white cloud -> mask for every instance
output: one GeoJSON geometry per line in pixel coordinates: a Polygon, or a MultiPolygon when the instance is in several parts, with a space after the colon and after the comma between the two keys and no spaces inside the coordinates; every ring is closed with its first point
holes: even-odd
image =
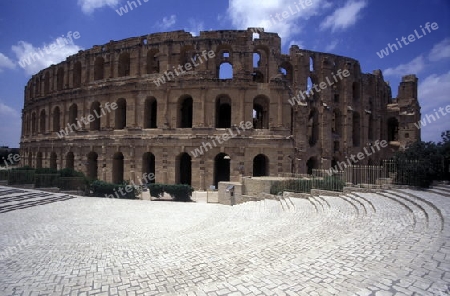
{"type": "Polygon", "coordinates": [[[119,0],[78,0],[78,5],[80,5],[83,12],[83,13],[87,14],[91,14],[95,9],[101,8],[104,6],[108,6],[112,8],[113,8],[121,1],[119,0]]]}
{"type": "Polygon", "coordinates": [[[174,26],[177,20],[177,19],[176,15],[172,15],[169,17],[163,17],[162,21],[155,24],[156,27],[162,30],[166,30],[169,29],[174,26]]]}
{"type": "Polygon", "coordinates": [[[0,101],[0,135],[2,135],[0,142],[0,146],[6,145],[14,148],[18,146],[20,140],[21,130],[21,117],[20,112],[9,106],[5,104],[0,101]]]}
{"type": "Polygon", "coordinates": [[[184,29],[189,32],[194,36],[198,36],[200,32],[200,31],[204,31],[204,22],[195,20],[196,19],[190,19],[188,20],[189,26],[189,28],[184,29]]]}
{"type": "Polygon", "coordinates": [[[325,0],[317,0],[311,1],[309,6],[305,4],[301,5],[291,0],[230,0],[227,12],[228,16],[231,20],[232,24],[238,29],[242,30],[251,27],[264,27],[266,32],[277,32],[285,43],[292,36],[301,31],[302,25],[298,20],[306,20],[313,16],[321,14],[319,13],[331,5],[325,0]]]}
{"type": "Polygon", "coordinates": [[[326,46],[325,49],[326,52],[330,52],[334,50],[337,46],[339,44],[339,40],[334,40],[326,46]]]}
{"type": "Polygon", "coordinates": [[[428,57],[429,61],[438,61],[442,59],[449,58],[450,56],[450,38],[446,38],[439,43],[434,45],[428,57]]]}
{"type": "Polygon", "coordinates": [[[397,67],[393,68],[389,68],[383,71],[384,76],[402,76],[410,74],[417,74],[422,71],[425,67],[426,66],[424,57],[423,56],[419,56],[414,59],[408,63],[399,65],[397,67]]]}
{"type": "Polygon", "coordinates": [[[41,47],[36,47],[25,41],[19,41],[17,45],[13,45],[12,48],[19,62],[19,65],[24,69],[26,73],[32,75],[49,66],[53,64],[56,64],[64,60],[69,56],[78,52],[82,48],[70,42],[65,43],[65,38],[60,37],[48,45],[45,44],[41,47]]]}
{"type": "Polygon", "coordinates": [[[427,77],[419,84],[418,91],[419,100],[421,105],[421,111],[422,119],[427,119],[425,115],[433,115],[437,119],[423,127],[421,132],[423,141],[439,141],[441,132],[448,130],[450,130],[450,114],[443,116],[442,115],[439,110],[440,107],[444,108],[450,104],[449,94],[450,92],[450,71],[441,75],[433,74],[427,77]],[[438,119],[435,115],[435,111],[439,111],[440,118],[438,119]]]}
{"type": "Polygon", "coordinates": [[[344,7],[339,8],[334,11],[334,13],[326,17],[324,21],[321,23],[320,27],[322,30],[327,29],[331,29],[333,32],[337,30],[344,30],[351,26],[355,24],[360,17],[360,13],[362,9],[366,7],[369,3],[365,0],[357,1],[351,0],[346,3],[344,7]]]}
{"type": "Polygon", "coordinates": [[[15,63],[6,56],[4,54],[0,53],[0,72],[2,72],[2,68],[14,69],[16,65],[15,64],[15,63]]]}

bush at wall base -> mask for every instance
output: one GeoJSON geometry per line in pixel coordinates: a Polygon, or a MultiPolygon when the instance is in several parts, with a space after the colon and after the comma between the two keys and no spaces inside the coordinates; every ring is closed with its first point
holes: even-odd
{"type": "Polygon", "coordinates": [[[184,184],[161,184],[155,183],[153,184],[148,184],[149,191],[151,196],[158,197],[162,196],[164,192],[165,193],[170,194],[174,201],[187,202],[191,201],[191,197],[194,190],[191,186],[184,184]]]}

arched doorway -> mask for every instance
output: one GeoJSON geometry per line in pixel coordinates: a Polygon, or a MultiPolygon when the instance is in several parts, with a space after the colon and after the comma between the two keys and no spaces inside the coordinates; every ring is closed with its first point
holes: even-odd
{"type": "Polygon", "coordinates": [[[50,156],[50,168],[56,170],[57,170],[57,154],[54,152],[52,152],[50,156]]]}
{"type": "Polygon", "coordinates": [[[176,164],[176,183],[181,184],[186,184],[191,185],[191,172],[192,174],[191,157],[186,153],[182,153],[177,157],[176,164]]]}
{"type": "Polygon", "coordinates": [[[306,164],[307,166],[307,174],[312,175],[313,171],[313,169],[317,169],[318,168],[318,164],[317,159],[316,157],[312,157],[310,158],[309,158],[306,164]]]}
{"type": "Polygon", "coordinates": [[[112,179],[113,183],[118,184],[122,184],[124,180],[124,157],[122,153],[120,152],[116,152],[113,157],[113,174],[112,179]]]}
{"type": "Polygon", "coordinates": [[[66,156],[66,168],[74,169],[74,153],[72,152],[68,152],[66,156]]]}
{"type": "Polygon", "coordinates": [[[144,153],[142,160],[142,177],[146,183],[155,183],[155,177],[154,179],[155,173],[155,157],[153,153],[147,152],[148,153],[144,153]]]}
{"type": "Polygon", "coordinates": [[[253,176],[255,177],[264,176],[269,176],[268,167],[269,162],[268,157],[262,154],[258,154],[253,160],[253,176]]]}
{"type": "Polygon", "coordinates": [[[230,158],[227,154],[223,153],[219,153],[215,158],[214,163],[214,184],[218,189],[218,183],[222,181],[230,181],[230,158]]]}
{"type": "Polygon", "coordinates": [[[87,175],[89,179],[94,180],[98,178],[98,155],[96,152],[92,151],[87,156],[87,175]]]}

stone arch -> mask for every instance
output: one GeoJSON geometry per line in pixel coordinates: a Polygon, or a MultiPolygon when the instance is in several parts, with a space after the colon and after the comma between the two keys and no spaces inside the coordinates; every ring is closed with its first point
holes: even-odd
{"type": "Polygon", "coordinates": [[[31,127],[32,133],[34,136],[37,132],[37,117],[36,112],[32,112],[31,119],[31,127]]]}
{"type": "Polygon", "coordinates": [[[159,73],[160,71],[160,62],[158,57],[159,51],[158,49],[152,49],[147,52],[146,61],[147,62],[146,69],[146,73],[148,74],[152,74],[159,73]]]}
{"type": "Polygon", "coordinates": [[[43,168],[43,153],[41,152],[37,152],[36,157],[36,169],[40,169],[43,168]]]}
{"type": "Polygon", "coordinates": [[[94,119],[94,120],[90,122],[90,130],[93,131],[99,131],[101,128],[101,106],[100,102],[96,101],[95,101],[91,104],[90,109],[90,114],[93,115],[94,119]]]}
{"type": "Polygon", "coordinates": [[[352,92],[353,102],[355,103],[359,101],[361,94],[361,90],[360,83],[358,82],[353,82],[352,87],[352,92]]]}
{"type": "Polygon", "coordinates": [[[104,79],[104,58],[100,56],[95,59],[94,66],[94,80],[100,80],[104,79]]]}
{"type": "Polygon", "coordinates": [[[39,126],[39,131],[42,135],[43,134],[46,132],[46,113],[45,109],[42,109],[40,113],[39,120],[40,121],[39,126]]]}
{"type": "Polygon", "coordinates": [[[388,142],[394,141],[398,141],[398,135],[399,123],[396,117],[390,117],[387,122],[388,126],[387,125],[388,137],[388,142]]]}
{"type": "Polygon", "coordinates": [[[184,65],[188,63],[192,63],[192,58],[195,62],[196,58],[196,54],[193,46],[191,45],[186,45],[181,48],[180,53],[179,63],[180,65],[184,65]]]}
{"type": "Polygon", "coordinates": [[[128,52],[124,52],[119,55],[118,64],[118,77],[130,76],[130,55],[128,52]]]}
{"type": "Polygon", "coordinates": [[[142,161],[142,175],[145,182],[150,183],[155,183],[155,176],[156,172],[155,167],[156,167],[155,156],[152,152],[147,152],[143,154],[142,161]]]}
{"type": "Polygon", "coordinates": [[[50,168],[56,170],[57,170],[57,156],[56,152],[51,152],[50,159],[50,168]]]}
{"type": "Polygon", "coordinates": [[[317,109],[313,107],[310,111],[309,113],[308,120],[308,137],[309,145],[312,147],[316,145],[318,141],[319,137],[319,113],[317,109]]]}
{"type": "Polygon", "coordinates": [[[124,155],[120,152],[116,152],[113,156],[113,161],[112,178],[112,182],[116,184],[122,184],[124,181],[124,155]]]}
{"type": "Polygon", "coordinates": [[[318,162],[316,157],[314,156],[308,159],[306,164],[307,168],[307,174],[312,175],[313,171],[313,169],[318,169],[318,162]]]}
{"type": "Polygon", "coordinates": [[[144,114],[144,128],[147,129],[152,129],[157,128],[157,102],[156,98],[152,97],[145,99],[144,114]]]}
{"type": "Polygon", "coordinates": [[[57,71],[57,90],[59,91],[64,89],[64,80],[65,72],[63,67],[59,67],[57,71]]]}
{"type": "Polygon", "coordinates": [[[284,79],[288,81],[291,85],[293,82],[293,67],[291,63],[287,61],[284,61],[279,67],[280,71],[282,74],[284,79]]]}
{"type": "Polygon", "coordinates": [[[66,164],[65,166],[66,168],[75,169],[75,165],[74,154],[73,152],[68,152],[66,155],[66,164]]]}
{"type": "Polygon", "coordinates": [[[184,152],[177,156],[176,161],[176,174],[175,179],[177,184],[186,184],[191,185],[192,175],[192,165],[191,160],[192,162],[191,156],[187,153],[184,152]]]}
{"type": "Polygon", "coordinates": [[[231,126],[231,100],[229,96],[228,96],[221,95],[216,98],[216,104],[215,120],[216,122],[215,127],[218,128],[230,128],[231,126]]]}
{"type": "Polygon", "coordinates": [[[218,153],[214,159],[214,184],[218,189],[218,183],[222,181],[230,181],[230,157],[225,153],[218,153]]]}
{"type": "Polygon", "coordinates": [[[360,145],[361,136],[360,129],[361,123],[360,114],[357,112],[353,112],[352,121],[352,127],[353,135],[352,133],[353,145],[355,147],[359,147],[360,145]]]}
{"type": "Polygon", "coordinates": [[[191,96],[189,95],[185,95],[179,98],[178,106],[177,127],[179,128],[192,128],[193,116],[193,100],[191,96]]]}
{"type": "Polygon", "coordinates": [[[233,65],[229,62],[222,62],[219,67],[218,74],[218,78],[224,80],[229,79],[233,79],[233,74],[234,76],[233,69],[233,65]]]}
{"type": "Polygon", "coordinates": [[[76,88],[80,87],[81,86],[82,78],[82,65],[80,61],[75,62],[75,63],[73,67],[73,87],[76,88]]]}
{"type": "Polygon", "coordinates": [[[76,103],[73,103],[69,108],[69,122],[68,120],[69,125],[73,125],[77,126],[78,122],[77,124],[78,111],[78,107],[76,103]]]}
{"type": "Polygon", "coordinates": [[[262,154],[259,154],[254,157],[253,162],[253,176],[256,177],[265,176],[269,176],[269,159],[266,155],[262,154]]]}
{"type": "Polygon", "coordinates": [[[121,98],[116,101],[117,107],[115,111],[115,129],[117,130],[121,130],[126,128],[127,122],[127,103],[125,99],[121,98]]]}
{"type": "Polygon", "coordinates": [[[53,131],[55,132],[59,132],[61,129],[60,118],[60,114],[61,114],[59,106],[56,106],[53,110],[53,119],[52,117],[53,123],[53,131]]]}
{"type": "Polygon", "coordinates": [[[260,95],[260,96],[255,97],[253,101],[253,127],[256,129],[269,129],[269,125],[270,103],[270,99],[265,96],[260,95]]]}
{"type": "Polygon", "coordinates": [[[92,151],[87,154],[87,177],[92,180],[96,180],[98,177],[98,154],[94,151],[92,151]]]}

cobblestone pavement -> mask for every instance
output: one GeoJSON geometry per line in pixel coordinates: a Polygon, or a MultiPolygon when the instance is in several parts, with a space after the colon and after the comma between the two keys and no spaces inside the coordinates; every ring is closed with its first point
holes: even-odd
{"type": "Polygon", "coordinates": [[[33,194],[31,199],[14,198],[34,191],[18,190],[0,186],[0,208],[15,209],[0,214],[0,295],[248,295],[450,295],[450,186],[440,186],[428,191],[415,191],[407,189],[391,190],[378,193],[355,193],[336,197],[322,196],[305,199],[287,198],[280,201],[267,200],[230,207],[214,204],[137,201],[84,197],[72,198],[59,194],[41,197],[33,194]],[[55,203],[38,202],[23,204],[38,199],[51,199],[55,203]]]}

